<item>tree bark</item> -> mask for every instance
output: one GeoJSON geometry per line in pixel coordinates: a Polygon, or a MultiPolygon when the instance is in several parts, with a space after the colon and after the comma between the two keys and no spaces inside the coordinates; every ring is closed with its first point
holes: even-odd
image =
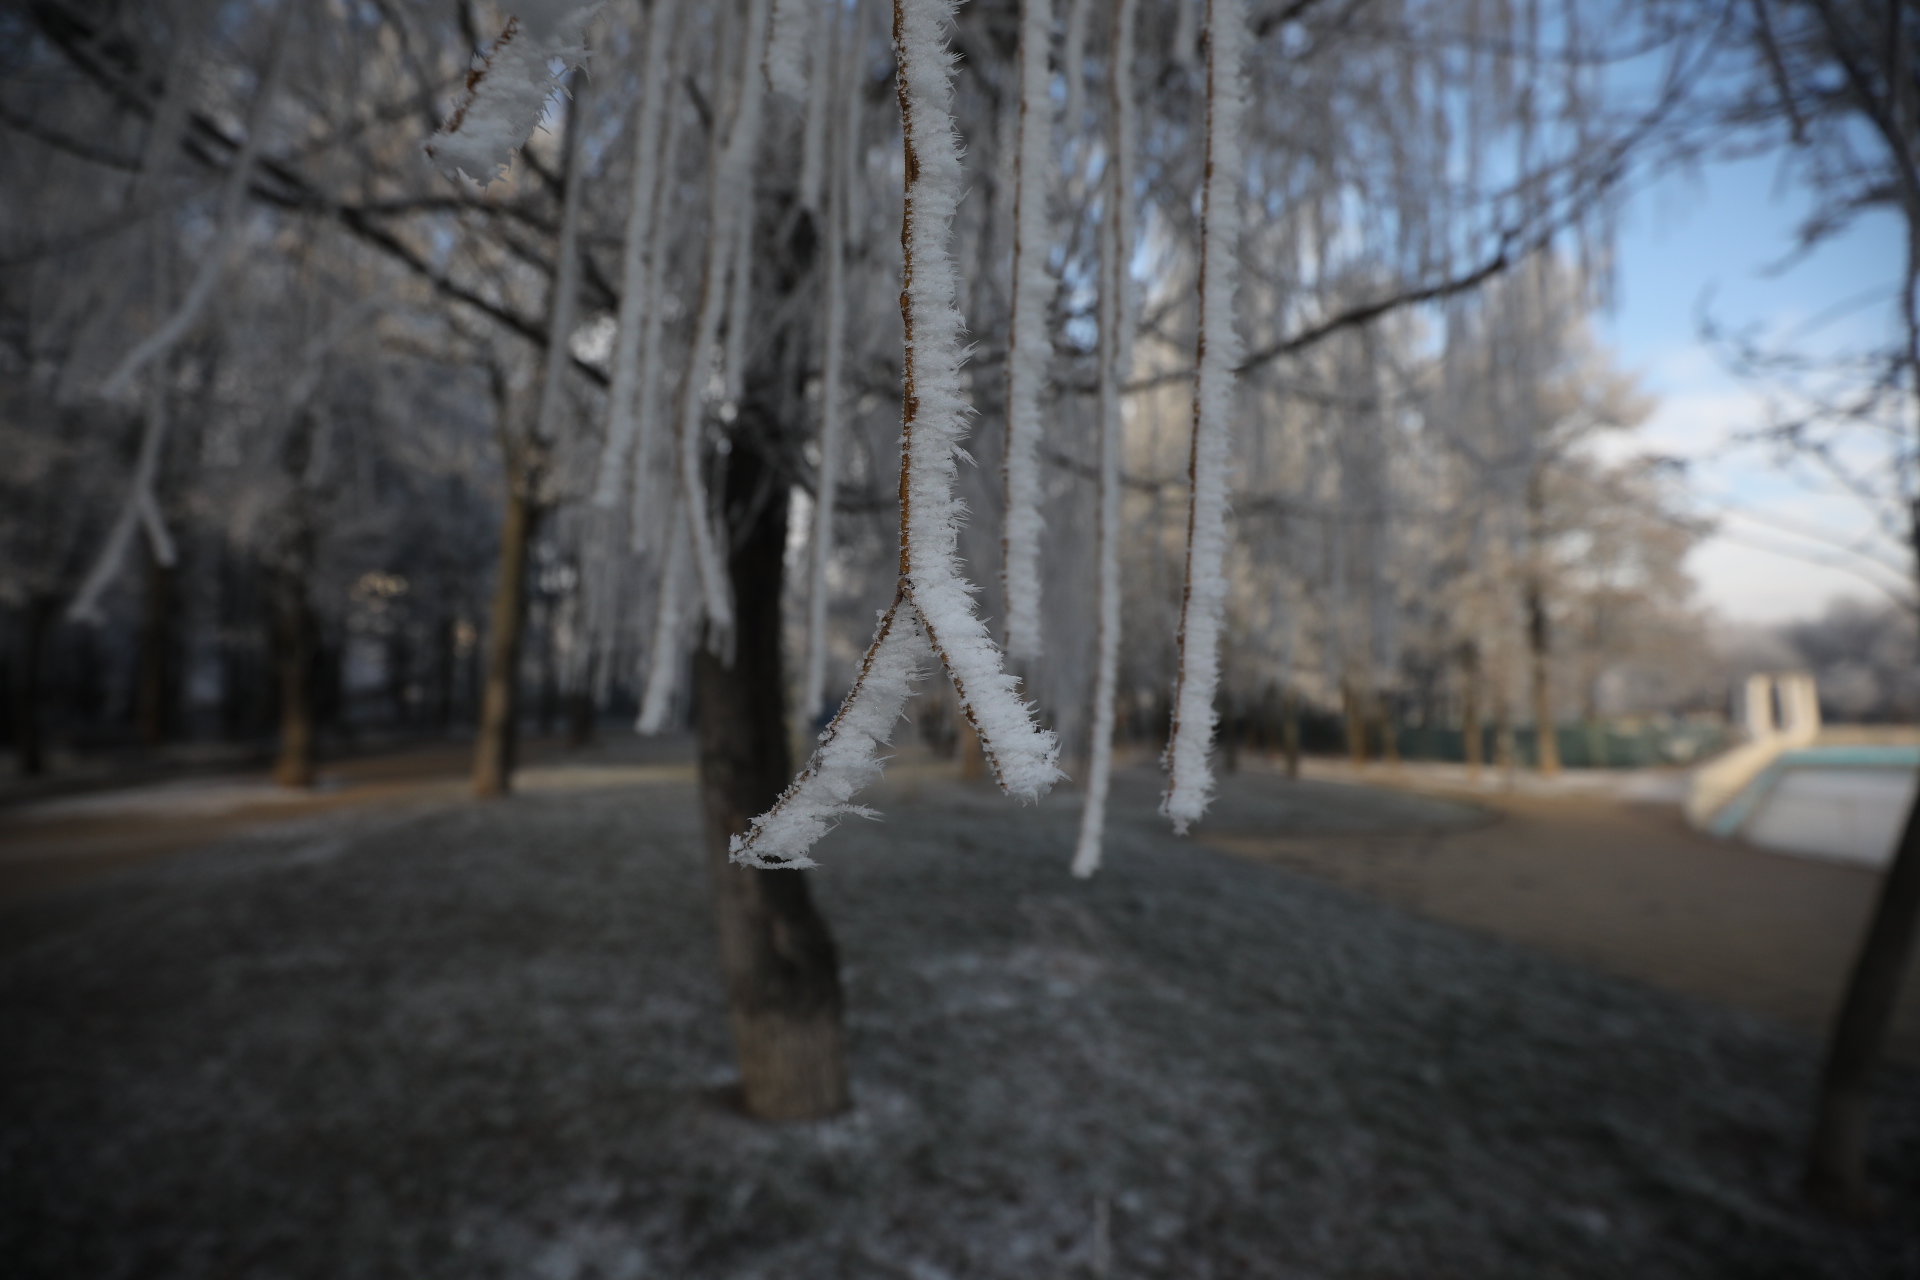
{"type": "Polygon", "coordinates": [[[1463,737],[1463,758],[1471,776],[1477,777],[1484,763],[1484,735],[1481,711],[1482,677],[1478,645],[1469,641],[1461,646],[1460,656],[1463,678],[1462,731],[1463,737]]]}
{"type": "Polygon", "coordinates": [[[785,485],[763,485],[765,464],[751,448],[738,443],[730,454],[726,490],[730,526],[737,521],[728,568],[736,606],[735,651],[731,669],[704,647],[695,657],[693,690],[698,723],[706,850],[712,875],[723,971],[741,1074],[743,1103],[748,1113],[769,1120],[812,1119],[840,1112],[849,1105],[837,953],[825,922],[813,905],[805,871],[748,869],[729,862],[728,843],[777,800],[793,774],[783,703],[780,606],[788,508],[785,485]]]}
{"type": "Polygon", "coordinates": [[[1883,1052],[1902,978],[1911,963],[1920,911],[1920,804],[1919,800],[1909,812],[1892,864],[1883,882],[1869,929],[1853,968],[1827,1054],[1806,1180],[1807,1192],[1823,1206],[1851,1217],[1865,1217],[1875,1209],[1867,1174],[1868,1117],[1873,1073],[1883,1052]]]}
{"type": "Polygon", "coordinates": [[[159,562],[149,550],[146,559],[147,575],[143,617],[139,645],[139,659],[135,695],[136,722],[142,741],[150,747],[157,747],[166,739],[173,722],[173,619],[176,570],[159,562]]]}
{"type": "Polygon", "coordinates": [[[1356,767],[1364,766],[1367,758],[1364,717],[1362,707],[1362,696],[1350,677],[1342,685],[1345,738],[1350,761],[1356,767]]]}
{"type": "Polygon", "coordinates": [[[1282,693],[1282,730],[1286,775],[1290,780],[1299,777],[1300,753],[1299,701],[1297,692],[1290,684],[1282,693]]]}
{"type": "Polygon", "coordinates": [[[1527,592],[1528,628],[1531,663],[1531,690],[1536,733],[1536,764],[1540,773],[1547,776],[1557,775],[1560,771],[1557,734],[1552,703],[1550,675],[1550,624],[1541,587],[1537,579],[1530,580],[1527,592]]]}
{"type": "Polygon", "coordinates": [[[296,565],[281,565],[274,570],[272,629],[274,657],[280,704],[280,744],[273,775],[276,782],[287,787],[310,787],[315,780],[314,633],[315,622],[307,595],[305,571],[296,565]]]}
{"type": "MultiPolygon", "coordinates": [[[[1877,1207],[1870,1188],[1867,1166],[1868,1126],[1872,1078],[1884,1048],[1901,982],[1911,964],[1920,912],[1920,795],[1915,795],[1876,903],[1874,914],[1852,970],[1828,1048],[1805,1181],[1808,1194],[1821,1206],[1850,1217],[1869,1217],[1877,1207]]],[[[1910,507],[1910,535],[1915,552],[1916,577],[1920,579],[1920,502],[1910,507]]]]}
{"type": "Polygon", "coordinates": [[[490,616],[486,676],[482,693],[480,721],[475,751],[473,789],[477,798],[505,796],[510,790],[516,744],[520,650],[526,610],[526,574],[528,553],[538,513],[532,493],[533,480],[517,467],[509,475],[508,495],[503,514],[498,570],[490,616]]]}
{"type": "Polygon", "coordinates": [[[19,774],[30,777],[42,775],[46,767],[42,709],[46,640],[58,613],[59,603],[54,597],[37,595],[30,598],[24,611],[22,652],[19,669],[14,730],[19,774]]]}

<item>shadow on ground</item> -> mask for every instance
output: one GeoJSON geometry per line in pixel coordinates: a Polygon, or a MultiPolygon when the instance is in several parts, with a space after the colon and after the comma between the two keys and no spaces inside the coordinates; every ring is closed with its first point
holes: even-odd
{"type": "MultiPolygon", "coordinates": [[[[878,802],[888,820],[847,826],[823,845],[816,886],[844,951],[858,1107],[824,1124],[759,1127],[725,1106],[729,1055],[690,786],[670,783],[405,812],[326,813],[0,911],[0,1093],[0,1251],[12,1276],[883,1277],[1887,1277],[1920,1275],[1920,1075],[1895,1071],[1882,1089],[1875,1171],[1893,1200],[1881,1226],[1842,1228],[1803,1210],[1792,1189],[1818,1045],[1770,1023],[1599,975],[1167,835],[1152,814],[1153,778],[1122,777],[1106,869],[1089,884],[1066,875],[1078,797],[1026,809],[951,782],[898,782],[878,802]]],[[[1245,778],[1229,784],[1222,820],[1363,829],[1389,806],[1431,806],[1395,820],[1468,825],[1483,815],[1446,801],[1245,778]]]]}

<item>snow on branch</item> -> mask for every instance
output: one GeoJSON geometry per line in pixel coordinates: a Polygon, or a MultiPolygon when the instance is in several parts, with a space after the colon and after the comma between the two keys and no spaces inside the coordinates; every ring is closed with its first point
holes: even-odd
{"type": "MultiPolygon", "coordinates": [[[[633,125],[632,172],[623,254],[622,289],[612,360],[613,375],[608,400],[607,424],[594,495],[595,505],[610,509],[618,500],[644,414],[640,407],[641,396],[651,396],[651,382],[642,388],[643,337],[658,308],[659,272],[652,227],[665,212],[657,209],[668,147],[661,136],[672,128],[666,121],[668,94],[667,52],[675,34],[678,0],[654,0],[649,16],[642,69],[641,100],[633,125]]],[[[648,451],[645,440],[639,451],[644,462],[648,451]]]]}
{"type": "Polygon", "coordinates": [[[585,32],[604,0],[514,0],[513,13],[494,45],[467,76],[465,97],[426,147],[427,154],[450,179],[462,174],[485,186],[508,166],[513,152],[523,146],[539,124],[555,88],[586,58],[585,32]],[[551,67],[556,59],[563,65],[558,77],[551,67]]]}
{"type": "Polygon", "coordinates": [[[1236,262],[1240,230],[1240,190],[1243,178],[1240,131],[1245,95],[1241,62],[1246,30],[1243,0],[1207,0],[1206,130],[1200,280],[1200,314],[1189,472],[1190,496],[1185,589],[1182,606],[1172,728],[1166,754],[1169,779],[1161,808],[1180,835],[1203,815],[1214,785],[1208,759],[1215,724],[1214,699],[1219,679],[1219,638],[1227,584],[1224,576],[1230,419],[1241,344],[1235,324],[1236,262]]]}
{"type": "Polygon", "coordinates": [[[853,803],[853,797],[882,772],[879,749],[887,744],[916,682],[924,675],[930,651],[925,631],[910,602],[900,598],[882,615],[854,687],[820,738],[820,745],[803,770],[768,812],[754,819],[747,834],[730,840],[732,861],[761,868],[803,868],[816,865],[806,853],[844,815],[874,817],[873,811],[853,803]]]}
{"type": "MultiPolygon", "coordinates": [[[[724,136],[717,136],[710,172],[709,213],[711,218],[700,297],[682,392],[676,442],[676,461],[695,568],[699,578],[709,626],[709,643],[717,654],[732,653],[733,603],[720,542],[713,529],[702,465],[702,430],[721,317],[727,309],[730,268],[740,265],[739,237],[752,235],[753,162],[758,150],[765,82],[760,70],[769,19],[769,0],[750,0],[739,68],[737,102],[724,136]]],[[[744,305],[740,303],[726,319],[735,336],[745,333],[744,305]]],[[[731,340],[725,354],[735,366],[741,357],[731,340]]]]}
{"type": "Polygon", "coordinates": [[[729,845],[733,862],[762,867],[810,866],[807,851],[839,813],[856,812],[850,798],[879,771],[877,752],[909,695],[925,643],[942,661],[1000,787],[1017,798],[1036,799],[1059,778],[1057,737],[1038,727],[973,607],[972,591],[957,561],[957,535],[963,508],[954,491],[969,406],[961,388],[963,324],[956,303],[956,273],[950,252],[951,224],[964,187],[958,143],[950,111],[952,58],[943,33],[953,14],[954,0],[894,0],[894,33],[905,158],[902,315],[905,332],[901,477],[900,582],[852,690],[809,763],[781,799],[729,845]]]}
{"type": "Polygon", "coordinates": [[[1004,506],[1002,569],[1007,608],[1006,639],[1008,655],[1024,661],[1038,657],[1041,651],[1039,551],[1043,533],[1041,477],[1038,454],[1042,429],[1040,399],[1045,386],[1051,347],[1047,313],[1052,281],[1047,273],[1049,180],[1052,173],[1052,107],[1048,64],[1053,0],[1022,0],[1019,51],[1019,134],[1015,165],[1013,276],[1008,373],[1006,438],[1003,458],[1004,506]]]}
{"type": "Polygon", "coordinates": [[[1087,790],[1071,871],[1076,877],[1090,877],[1100,865],[1111,767],[1122,616],[1119,547],[1121,524],[1123,426],[1120,393],[1129,369],[1134,320],[1130,262],[1134,239],[1132,204],[1134,132],[1131,72],[1134,53],[1132,33],[1136,0],[1116,0],[1109,82],[1110,163],[1107,176],[1106,207],[1100,230],[1098,507],[1096,565],[1096,666],[1087,790]]]}

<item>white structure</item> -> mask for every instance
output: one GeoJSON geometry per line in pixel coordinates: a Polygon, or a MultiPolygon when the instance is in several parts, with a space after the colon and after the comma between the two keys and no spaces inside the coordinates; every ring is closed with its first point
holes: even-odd
{"type": "Polygon", "coordinates": [[[1692,776],[1684,809],[1689,822],[1697,828],[1709,828],[1714,817],[1785,751],[1812,745],[1819,736],[1821,723],[1817,692],[1813,676],[1803,672],[1749,675],[1742,691],[1740,717],[1749,741],[1699,767],[1692,776]]]}

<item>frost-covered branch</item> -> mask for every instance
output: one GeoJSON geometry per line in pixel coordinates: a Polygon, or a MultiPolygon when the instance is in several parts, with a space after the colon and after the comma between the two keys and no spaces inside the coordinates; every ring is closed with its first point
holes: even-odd
{"type": "MultiPolygon", "coordinates": [[[[826,301],[818,471],[816,476],[808,600],[807,658],[800,712],[810,720],[819,714],[824,701],[827,651],[828,574],[833,552],[834,499],[841,468],[840,456],[846,428],[842,364],[846,324],[846,292],[845,269],[846,210],[853,172],[852,161],[858,150],[859,101],[857,92],[838,86],[847,110],[843,130],[830,145],[830,168],[825,215],[826,263],[826,301]]],[[[818,76],[817,81],[838,83],[844,46],[837,37],[832,43],[834,74],[818,76]]]]}
{"type": "Polygon", "coordinates": [[[514,0],[512,14],[494,45],[468,77],[465,97],[426,148],[427,153],[450,179],[462,174],[485,186],[510,164],[512,153],[524,145],[542,119],[554,89],[586,59],[586,29],[600,8],[603,0],[514,0]],[[555,60],[562,66],[558,77],[552,68],[555,60]]]}
{"type": "Polygon", "coordinates": [[[1169,782],[1161,807],[1181,835],[1203,815],[1214,785],[1208,759],[1215,725],[1214,699],[1219,679],[1219,638],[1227,587],[1224,571],[1231,416],[1241,345],[1235,322],[1236,266],[1240,228],[1240,192],[1243,179],[1240,132],[1244,103],[1242,52],[1246,34],[1243,0],[1207,0],[1206,144],[1201,234],[1200,311],[1189,474],[1190,494],[1186,572],[1179,636],[1179,658],[1167,759],[1169,782]]]}
{"type": "Polygon", "coordinates": [[[1105,811],[1110,782],[1121,629],[1120,557],[1123,427],[1120,391],[1130,364],[1134,316],[1130,266],[1133,243],[1133,159],[1135,144],[1131,77],[1135,0],[1115,0],[1109,79],[1110,155],[1106,211],[1100,234],[1098,503],[1096,565],[1096,664],[1087,791],[1071,870],[1077,877],[1090,877],[1101,862],[1105,811]]]}
{"type": "Polygon", "coordinates": [[[677,501],[670,519],[657,600],[652,640],[649,647],[647,680],[635,729],[640,735],[651,736],[662,731],[671,708],[676,683],[681,666],[682,595],[687,566],[687,537],[677,501]]]}
{"type": "Polygon", "coordinates": [[[1052,0],[1022,0],[1019,52],[1020,117],[1015,167],[1013,277],[1008,364],[1007,423],[1003,465],[1005,508],[1003,528],[1003,579],[1006,597],[1006,641],[1009,657],[1027,661],[1041,654],[1039,551],[1045,525],[1040,513],[1041,477],[1038,456],[1042,426],[1040,407],[1051,349],[1046,313],[1053,284],[1047,272],[1048,208],[1052,171],[1052,101],[1049,89],[1048,58],[1051,35],[1052,0]]]}
{"type": "Polygon", "coordinates": [[[1038,798],[1060,777],[1056,736],[1037,727],[975,609],[956,555],[962,504],[954,493],[968,408],[961,384],[963,323],[956,303],[956,275],[950,247],[953,218],[964,186],[951,106],[951,55],[944,39],[954,0],[894,0],[894,35],[905,160],[902,315],[905,333],[901,475],[900,582],[853,688],[808,765],[780,800],[729,846],[734,862],[761,867],[811,866],[807,851],[838,814],[854,811],[850,798],[879,771],[877,750],[899,715],[921,661],[920,634],[947,668],[961,706],[1003,791],[1022,799],[1038,798]]]}
{"type": "Polygon", "coordinates": [[[665,118],[670,86],[667,56],[676,32],[679,0],[654,0],[649,16],[641,76],[641,100],[633,125],[632,170],[623,252],[622,287],[612,359],[613,377],[608,399],[608,418],[594,497],[595,504],[607,509],[616,503],[635,448],[635,440],[643,414],[638,403],[644,394],[651,400],[651,383],[642,388],[642,349],[646,328],[657,325],[659,266],[652,229],[663,212],[659,195],[667,148],[662,136],[672,128],[665,118]]]}
{"type": "MultiPolygon", "coordinates": [[[[730,585],[710,516],[702,466],[701,431],[707,399],[707,388],[723,310],[727,307],[729,272],[739,264],[739,237],[752,234],[753,160],[757,154],[765,89],[761,66],[769,18],[769,0],[750,0],[738,74],[736,106],[725,134],[718,138],[711,166],[709,210],[711,221],[699,304],[682,392],[676,446],[677,468],[693,556],[709,624],[709,643],[721,654],[730,653],[734,617],[730,585]]],[[[727,318],[730,330],[744,331],[745,317],[737,310],[727,318]]],[[[738,359],[731,340],[726,354],[730,362],[738,359]]]]}

